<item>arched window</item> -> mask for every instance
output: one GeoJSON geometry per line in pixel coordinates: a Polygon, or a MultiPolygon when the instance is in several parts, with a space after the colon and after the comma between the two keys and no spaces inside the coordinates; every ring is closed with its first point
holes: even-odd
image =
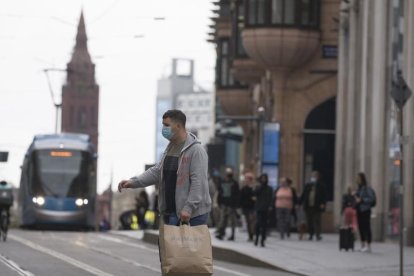
{"type": "Polygon", "coordinates": [[[245,13],[247,18],[246,23],[246,27],[260,27],[277,26],[284,27],[307,28],[311,28],[315,29],[319,28],[320,6],[320,0],[245,0],[247,3],[245,13]]]}

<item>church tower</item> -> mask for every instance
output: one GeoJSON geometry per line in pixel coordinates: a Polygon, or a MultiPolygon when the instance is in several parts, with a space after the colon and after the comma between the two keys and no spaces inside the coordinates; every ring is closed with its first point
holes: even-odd
{"type": "Polygon", "coordinates": [[[80,18],[76,38],[76,42],[72,56],[70,61],[67,65],[67,74],[66,83],[62,89],[62,132],[78,133],[82,133],[90,135],[91,139],[98,151],[98,125],[99,103],[99,87],[96,83],[95,78],[95,66],[92,62],[87,46],[87,38],[83,13],[82,11],[80,18]]]}

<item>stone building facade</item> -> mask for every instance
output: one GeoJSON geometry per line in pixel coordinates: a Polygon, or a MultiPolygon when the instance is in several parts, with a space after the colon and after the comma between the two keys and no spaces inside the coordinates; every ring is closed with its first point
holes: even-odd
{"type": "MultiPolygon", "coordinates": [[[[222,0],[215,3],[217,7],[210,41],[217,45],[216,94],[225,115],[258,117],[258,110],[262,111],[265,122],[276,122],[280,124],[280,135],[278,175],[292,178],[294,185],[300,192],[312,169],[321,172],[327,189],[329,201],[333,202],[334,188],[335,116],[337,85],[337,49],[340,0],[236,0],[222,0]]],[[[244,132],[241,170],[250,170],[259,172],[261,139],[259,125],[256,121],[238,120],[244,132]]],[[[324,226],[325,230],[333,230],[332,204],[328,204],[324,226]]]]}
{"type": "MultiPolygon", "coordinates": [[[[363,0],[353,0],[341,2],[339,63],[337,107],[337,124],[335,174],[335,198],[339,198],[349,185],[354,185],[357,172],[365,172],[370,185],[376,190],[377,202],[372,214],[374,236],[376,240],[395,239],[399,236],[399,203],[400,163],[395,161],[399,151],[399,129],[397,109],[391,98],[392,82],[396,67],[395,53],[399,51],[398,40],[402,40],[402,54],[400,60],[400,68],[409,87],[414,87],[414,2],[409,0],[363,0]],[[399,5],[403,5],[404,17],[400,18],[396,10],[399,5]],[[404,27],[400,39],[394,25],[404,27]]],[[[406,244],[414,245],[414,171],[414,126],[411,121],[414,116],[414,101],[410,98],[404,108],[403,136],[408,136],[405,143],[403,156],[404,176],[404,202],[406,233],[406,244]]],[[[340,224],[340,201],[336,200],[335,209],[336,224],[340,224]]]]}

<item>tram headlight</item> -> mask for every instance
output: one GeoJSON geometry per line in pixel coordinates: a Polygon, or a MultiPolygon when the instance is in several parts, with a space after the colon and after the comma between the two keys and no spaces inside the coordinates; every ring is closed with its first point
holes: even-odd
{"type": "Polygon", "coordinates": [[[77,198],[79,199],[76,199],[75,204],[80,207],[81,206],[85,203],[84,202],[81,198],[77,198]]]}
{"type": "Polygon", "coordinates": [[[84,199],[83,202],[84,205],[87,205],[88,203],[88,199],[84,199]]]}
{"type": "Polygon", "coordinates": [[[46,200],[42,197],[33,197],[32,201],[34,201],[32,202],[40,206],[44,205],[45,201],[46,200]]]}

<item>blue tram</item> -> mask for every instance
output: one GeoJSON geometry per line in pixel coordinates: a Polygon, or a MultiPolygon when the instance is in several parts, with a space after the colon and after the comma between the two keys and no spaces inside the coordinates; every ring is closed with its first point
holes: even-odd
{"type": "Polygon", "coordinates": [[[21,209],[21,221],[23,227],[59,226],[65,229],[71,227],[91,229],[95,227],[96,174],[96,153],[93,145],[88,135],[82,134],[75,134],[64,133],[58,134],[36,135],[25,156],[22,167],[19,197],[19,205],[21,209]]]}

